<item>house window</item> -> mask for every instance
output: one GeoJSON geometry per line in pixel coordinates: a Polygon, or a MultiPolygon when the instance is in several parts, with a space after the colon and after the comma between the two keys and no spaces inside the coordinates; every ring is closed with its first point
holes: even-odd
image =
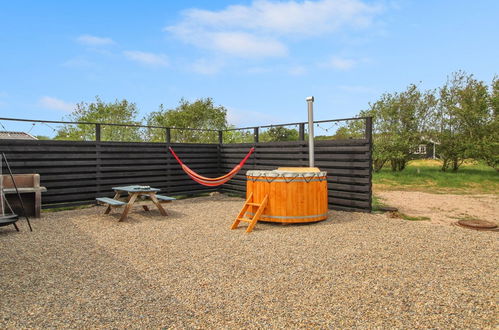
{"type": "Polygon", "coordinates": [[[418,154],[420,155],[425,154],[427,153],[426,149],[426,145],[424,144],[422,144],[415,148],[414,154],[418,154]]]}

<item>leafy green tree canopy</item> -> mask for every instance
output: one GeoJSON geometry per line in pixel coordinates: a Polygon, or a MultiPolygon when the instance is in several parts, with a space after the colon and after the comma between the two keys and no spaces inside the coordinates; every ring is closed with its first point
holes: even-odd
{"type": "Polygon", "coordinates": [[[262,142],[270,142],[291,141],[297,141],[299,137],[299,133],[297,129],[292,129],[280,126],[275,126],[277,127],[272,127],[265,131],[260,133],[259,140],[262,142]]]}
{"type": "MultiPolygon", "coordinates": [[[[144,118],[148,126],[160,126],[176,128],[171,130],[171,138],[173,142],[194,143],[212,143],[218,141],[218,133],[214,132],[186,130],[180,128],[188,128],[222,130],[228,128],[227,118],[227,110],[222,106],[215,106],[211,98],[203,98],[192,102],[182,99],[176,108],[166,110],[162,104],[159,110],[151,113],[144,118]]],[[[150,129],[147,134],[149,141],[160,142],[165,141],[165,134],[164,130],[150,129]]]]}
{"type": "MultiPolygon", "coordinates": [[[[77,104],[75,110],[64,119],[73,122],[85,122],[108,123],[121,124],[140,125],[140,121],[137,120],[138,111],[135,103],[130,103],[125,99],[107,103],[96,97],[95,102],[89,103],[82,102],[77,104]]],[[[139,128],[133,127],[111,126],[101,125],[101,140],[106,141],[141,141],[141,136],[139,128]]],[[[79,140],[90,141],[95,140],[95,125],[79,124],[74,125],[67,125],[58,129],[55,139],[64,140],[79,140]]]]}
{"type": "Polygon", "coordinates": [[[404,169],[408,161],[411,159],[413,150],[421,143],[424,133],[428,125],[428,116],[437,102],[431,91],[420,91],[416,85],[413,84],[408,86],[404,92],[391,94],[387,93],[383,94],[380,99],[371,105],[369,110],[360,112],[361,116],[373,116],[373,137],[374,143],[373,156],[374,170],[379,171],[387,161],[390,161],[393,171],[400,171],[404,169]]]}
{"type": "Polygon", "coordinates": [[[487,85],[462,71],[458,71],[452,74],[444,86],[439,91],[439,107],[435,114],[434,122],[436,130],[435,138],[439,143],[439,152],[443,162],[442,171],[450,167],[455,172],[466,158],[473,158],[478,159],[486,157],[486,153],[492,152],[491,148],[495,139],[497,146],[497,134],[488,131],[494,121],[493,112],[489,106],[490,102],[487,85]]]}

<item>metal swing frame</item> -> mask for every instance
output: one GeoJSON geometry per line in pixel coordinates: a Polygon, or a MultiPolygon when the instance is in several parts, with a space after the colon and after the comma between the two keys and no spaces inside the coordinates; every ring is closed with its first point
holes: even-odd
{"type": "Polygon", "coordinates": [[[32,231],[32,227],[31,225],[25,209],[24,204],[19,191],[9,164],[7,158],[3,152],[0,156],[0,201],[1,205],[0,223],[0,227],[2,226],[13,225],[19,233],[19,229],[16,223],[19,219],[19,215],[15,214],[12,208],[5,195],[3,187],[3,183],[2,162],[5,161],[6,166],[15,189],[21,206],[22,211],[27,222],[29,227],[30,231],[32,231]],[[6,204],[11,213],[9,214],[5,214],[5,206],[6,204]]]}

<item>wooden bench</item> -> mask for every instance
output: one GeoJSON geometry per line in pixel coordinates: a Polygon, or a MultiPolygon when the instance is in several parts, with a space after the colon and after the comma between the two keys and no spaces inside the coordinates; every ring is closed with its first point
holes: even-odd
{"type": "MultiPolygon", "coordinates": [[[[108,206],[104,214],[110,214],[111,209],[123,206],[126,206],[119,221],[125,219],[129,211],[132,206],[142,206],[145,211],[149,211],[149,206],[156,203],[156,205],[160,211],[163,216],[167,215],[166,211],[162,208],[160,204],[168,203],[176,199],[173,197],[158,195],[154,193],[150,194],[142,193],[134,193],[132,190],[132,194],[128,196],[128,201],[124,201],[122,197],[120,200],[120,191],[118,191],[114,198],[104,197],[100,197],[96,198],[97,203],[103,205],[108,206]]],[[[124,188],[129,188],[127,187],[121,187],[124,188]]]]}
{"type": "MultiPolygon", "coordinates": [[[[14,179],[22,199],[26,212],[28,216],[40,217],[42,201],[41,193],[47,191],[46,187],[40,186],[40,174],[14,174],[14,179]]],[[[2,180],[5,194],[8,201],[16,214],[23,215],[22,209],[16,193],[16,191],[10,175],[2,175],[2,180]]]]}
{"type": "Polygon", "coordinates": [[[160,203],[166,203],[170,202],[174,200],[176,200],[176,198],[167,196],[159,195],[157,194],[155,195],[157,199],[158,199],[160,203]]]}
{"type": "Polygon", "coordinates": [[[100,198],[96,198],[97,202],[100,202],[100,204],[106,204],[114,207],[118,207],[126,205],[127,203],[122,201],[111,198],[105,197],[98,197],[100,198]]]}

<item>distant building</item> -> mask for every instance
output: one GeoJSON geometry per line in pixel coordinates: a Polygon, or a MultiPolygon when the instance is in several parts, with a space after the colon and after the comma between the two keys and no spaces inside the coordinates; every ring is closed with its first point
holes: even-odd
{"type": "Polygon", "coordinates": [[[437,153],[436,152],[436,146],[440,144],[439,143],[429,139],[425,141],[426,143],[421,144],[412,151],[412,154],[416,156],[416,158],[425,159],[437,159],[438,157],[437,153]]]}
{"type": "Polygon", "coordinates": [[[25,140],[38,140],[37,138],[28,133],[24,132],[3,131],[2,131],[0,131],[0,140],[20,139],[25,140]]]}

